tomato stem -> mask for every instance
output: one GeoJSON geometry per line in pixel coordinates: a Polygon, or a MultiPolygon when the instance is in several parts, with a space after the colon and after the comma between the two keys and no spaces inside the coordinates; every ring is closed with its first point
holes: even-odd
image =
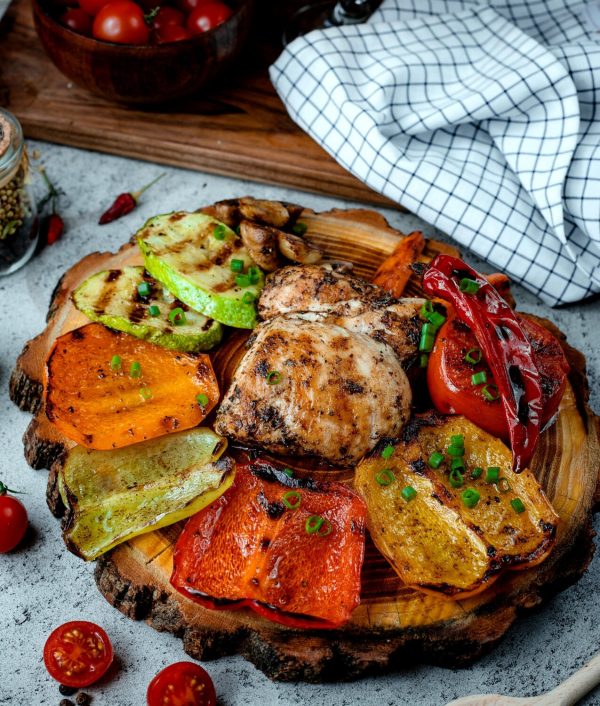
{"type": "Polygon", "coordinates": [[[0,496],[3,496],[9,493],[14,494],[27,494],[22,491],[16,491],[9,488],[1,481],[0,482],[0,496]]]}

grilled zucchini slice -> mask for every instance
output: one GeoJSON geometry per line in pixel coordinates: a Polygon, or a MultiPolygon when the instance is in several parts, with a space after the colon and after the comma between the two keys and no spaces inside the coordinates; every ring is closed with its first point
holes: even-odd
{"type": "Polygon", "coordinates": [[[86,280],[73,294],[73,301],[76,307],[93,321],[99,322],[110,328],[124,332],[166,348],[186,352],[208,351],[222,339],[223,329],[220,323],[192,310],[177,300],[159,283],[147,274],[142,266],[129,266],[119,270],[108,270],[97,273],[86,280]],[[184,310],[184,317],[175,315],[178,308],[184,310]],[[140,288],[142,292],[150,292],[147,296],[140,295],[140,288]]]}
{"type": "Polygon", "coordinates": [[[239,236],[227,226],[211,216],[200,213],[175,212],[151,218],[137,234],[137,240],[144,257],[146,269],[175,296],[190,307],[224,324],[238,328],[253,328],[257,323],[255,303],[264,285],[264,275],[254,262],[239,236]]]}

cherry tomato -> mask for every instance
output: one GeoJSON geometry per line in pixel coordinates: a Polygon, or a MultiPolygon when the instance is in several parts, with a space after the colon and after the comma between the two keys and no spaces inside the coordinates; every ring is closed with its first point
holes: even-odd
{"type": "Polygon", "coordinates": [[[216,706],[216,695],[212,679],[204,669],[195,663],[187,662],[179,662],[170,665],[156,675],[149,685],[147,693],[147,706],[162,706],[167,703],[171,706],[216,706]]]}
{"type": "Polygon", "coordinates": [[[140,45],[148,43],[149,37],[149,30],[146,24],[143,11],[140,6],[130,0],[113,0],[102,7],[96,16],[93,25],[93,36],[97,39],[121,44],[140,45]]]}
{"type": "Polygon", "coordinates": [[[176,0],[176,5],[186,14],[190,14],[197,9],[203,5],[211,4],[216,0],[176,0]]]}
{"type": "Polygon", "coordinates": [[[187,29],[194,34],[199,34],[213,29],[227,20],[233,13],[231,9],[223,3],[219,2],[212,2],[201,5],[192,12],[187,21],[187,29]]]}
{"type": "Polygon", "coordinates": [[[109,0],[79,0],[79,6],[87,15],[95,16],[104,5],[106,5],[109,0]]]}
{"type": "Polygon", "coordinates": [[[176,25],[168,25],[157,33],[157,40],[159,44],[168,43],[190,39],[193,35],[184,27],[176,25]]]}
{"type": "Polygon", "coordinates": [[[105,674],[113,660],[113,649],[109,638],[104,630],[94,623],[86,621],[72,621],[64,624],[54,630],[47,639],[44,648],[44,663],[50,675],[60,683],[70,687],[81,688],[93,684],[105,674]]]}
{"type": "Polygon", "coordinates": [[[28,524],[28,518],[26,510],[23,504],[16,498],[7,494],[9,490],[4,484],[0,482],[0,553],[5,553],[10,551],[16,547],[24,537],[28,524]]]}
{"type": "MultiPolygon", "coordinates": [[[[491,402],[483,396],[483,385],[472,385],[472,375],[484,369],[487,374],[487,384],[494,383],[484,359],[478,365],[467,362],[464,357],[473,349],[480,350],[473,332],[455,318],[450,318],[438,332],[434,348],[430,356],[427,373],[428,388],[435,407],[441,413],[462,414],[486,431],[499,438],[508,439],[508,429],[500,398],[491,402]]],[[[556,414],[565,388],[569,366],[558,340],[545,328],[525,317],[519,316],[520,324],[532,346],[534,361],[540,373],[543,395],[542,427],[556,414]]]]}
{"type": "Polygon", "coordinates": [[[170,6],[162,6],[157,13],[152,22],[152,26],[155,31],[159,32],[168,26],[179,26],[183,27],[184,21],[184,15],[182,11],[170,6]]]}
{"type": "Polygon", "coordinates": [[[91,36],[92,32],[92,26],[93,20],[91,16],[81,9],[77,8],[73,8],[66,11],[60,18],[61,23],[73,31],[86,36],[91,36]]]}

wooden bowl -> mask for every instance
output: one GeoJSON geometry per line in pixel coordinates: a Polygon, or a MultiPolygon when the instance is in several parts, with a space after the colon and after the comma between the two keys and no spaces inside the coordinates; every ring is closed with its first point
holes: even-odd
{"type": "Polygon", "coordinates": [[[216,77],[233,62],[240,52],[249,34],[254,0],[228,0],[234,14],[224,23],[214,29],[187,40],[158,45],[131,46],[101,41],[81,35],[61,25],[57,19],[65,8],[52,0],[32,0],[32,4],[36,30],[46,53],[59,70],[75,83],[110,100],[134,104],[158,104],[192,94],[216,77]]]}

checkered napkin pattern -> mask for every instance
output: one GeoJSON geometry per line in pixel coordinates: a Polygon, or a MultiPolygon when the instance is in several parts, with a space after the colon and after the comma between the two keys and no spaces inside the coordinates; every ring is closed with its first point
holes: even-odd
{"type": "Polygon", "coordinates": [[[291,42],[271,68],[271,80],[293,119],[342,165],[361,180],[450,235],[460,245],[471,250],[553,306],[577,301],[600,291],[600,33],[593,23],[600,10],[588,3],[565,0],[386,0],[367,24],[316,30],[291,42]]]}

